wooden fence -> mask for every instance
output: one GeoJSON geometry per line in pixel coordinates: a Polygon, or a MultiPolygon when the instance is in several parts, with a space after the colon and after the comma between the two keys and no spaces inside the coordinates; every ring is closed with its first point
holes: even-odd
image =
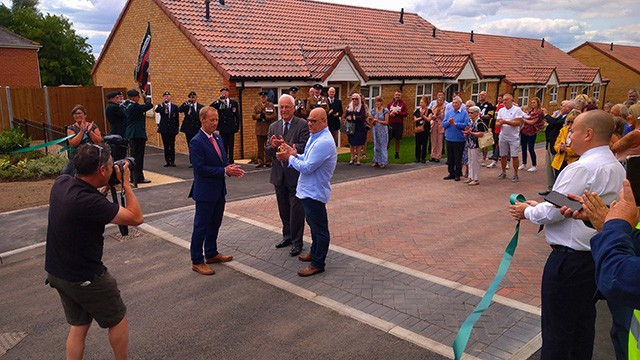
{"type": "MultiPolygon", "coordinates": [[[[94,121],[104,134],[110,131],[105,117],[106,93],[113,91],[127,92],[125,88],[104,88],[100,86],[74,87],[46,87],[40,88],[0,88],[0,132],[11,128],[11,118],[25,120],[39,124],[44,123],[51,126],[64,128],[64,126],[72,124],[74,121],[70,110],[77,104],[82,104],[87,110],[87,121],[94,121]]],[[[33,139],[39,139],[35,132],[33,139]]]]}

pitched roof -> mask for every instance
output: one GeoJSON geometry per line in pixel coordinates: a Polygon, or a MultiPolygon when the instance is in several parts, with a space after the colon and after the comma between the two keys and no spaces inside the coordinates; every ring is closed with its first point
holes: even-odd
{"type": "Polygon", "coordinates": [[[592,42],[586,42],[567,52],[570,54],[585,46],[589,46],[597,50],[619,62],[636,72],[640,74],[640,47],[635,46],[619,45],[613,44],[613,51],[611,44],[592,42]]]}
{"type": "Polygon", "coordinates": [[[501,73],[505,75],[507,80],[514,84],[536,84],[543,85],[547,83],[552,71],[555,70],[560,83],[588,83],[592,82],[599,70],[595,68],[589,68],[561,50],[546,41],[543,48],[541,40],[515,37],[481,34],[474,34],[474,42],[470,42],[470,34],[452,31],[446,31],[447,35],[460,42],[460,46],[473,53],[473,55],[480,70],[485,77],[501,73]]]}
{"type": "MultiPolygon", "coordinates": [[[[350,48],[350,60],[357,59],[359,69],[370,78],[451,78],[451,74],[462,70],[453,67],[464,62],[447,60],[438,65],[430,52],[436,49],[445,52],[450,48],[453,55],[461,52],[455,41],[439,32],[436,37],[432,37],[433,25],[414,13],[404,13],[404,24],[399,22],[400,13],[390,11],[304,0],[230,0],[223,6],[216,1],[211,1],[210,21],[205,19],[205,5],[203,1],[189,0],[154,0],[169,17],[227,79],[302,79],[320,75],[318,64],[331,61],[337,54],[331,50],[350,48]],[[314,55],[305,54],[306,49],[325,51],[314,55]]],[[[116,29],[124,13],[133,0],[129,0],[114,28],[116,29]]],[[[107,51],[114,32],[113,30],[102,52],[107,51]]],[[[102,57],[102,53],[95,66],[94,72],[102,57]]]]}
{"type": "Polygon", "coordinates": [[[42,46],[38,43],[18,35],[3,27],[0,27],[0,47],[9,48],[39,49],[42,46]]]}

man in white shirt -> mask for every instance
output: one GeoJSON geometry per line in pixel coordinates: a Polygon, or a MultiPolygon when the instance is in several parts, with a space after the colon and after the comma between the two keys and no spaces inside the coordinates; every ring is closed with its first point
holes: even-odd
{"type": "Polygon", "coordinates": [[[506,177],[507,155],[511,154],[514,174],[512,178],[512,182],[518,182],[518,157],[520,146],[520,126],[524,114],[520,108],[513,103],[513,98],[511,94],[504,94],[503,99],[504,107],[499,110],[497,115],[496,125],[501,127],[499,138],[499,149],[501,160],[502,171],[498,178],[505,179],[506,177]]]}
{"type": "MultiPolygon", "coordinates": [[[[545,225],[546,240],[553,249],[546,262],[542,280],[542,350],[541,359],[592,359],[596,311],[593,299],[596,290],[594,262],[591,255],[589,240],[596,234],[595,230],[586,226],[583,221],[565,218],[557,207],[547,202],[528,201],[510,206],[510,214],[518,220],[527,219],[533,223],[545,225]]],[[[608,147],[613,130],[613,117],[601,110],[593,110],[579,115],[574,122],[571,136],[572,148],[580,156],[579,160],[569,165],[561,172],[552,189],[562,194],[581,194],[585,190],[597,193],[607,205],[615,199],[625,177],[625,171],[608,147]]]]}

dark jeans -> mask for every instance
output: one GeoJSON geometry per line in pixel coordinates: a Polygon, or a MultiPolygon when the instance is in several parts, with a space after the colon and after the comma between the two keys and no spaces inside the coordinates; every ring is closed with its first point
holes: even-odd
{"type": "Polygon", "coordinates": [[[430,133],[424,130],[423,132],[415,134],[415,160],[426,160],[428,139],[430,138],[430,133]]]}
{"type": "Polygon", "coordinates": [[[175,164],[175,142],[176,134],[161,134],[164,150],[164,156],[166,164],[175,164]]]}
{"type": "Polygon", "coordinates": [[[135,176],[135,181],[138,182],[145,179],[143,172],[144,162],[144,158],[146,139],[129,139],[131,157],[132,156],[134,158],[136,165],[136,170],[132,173],[132,177],[135,176]]]}
{"type": "Polygon", "coordinates": [[[302,199],[306,220],[309,225],[311,231],[312,239],[311,253],[312,257],[311,266],[318,269],[325,269],[325,261],[328,251],[330,240],[330,235],[328,225],[328,221],[326,209],[326,204],[310,198],[302,199]]]}
{"type": "Polygon", "coordinates": [[[233,150],[234,146],[234,133],[222,133],[221,131],[220,135],[222,138],[224,146],[224,148],[227,154],[230,165],[234,163],[234,154],[233,150]]]}
{"type": "Polygon", "coordinates": [[[291,242],[293,246],[298,246],[302,248],[303,244],[304,220],[305,221],[303,204],[301,200],[295,196],[296,192],[296,186],[289,187],[284,185],[282,186],[275,186],[275,189],[279,213],[283,227],[282,232],[284,241],[291,242]]]}
{"type": "Polygon", "coordinates": [[[192,264],[196,265],[204,263],[204,258],[211,258],[218,254],[217,247],[217,237],[223,216],[226,199],[222,196],[217,202],[200,202],[196,201],[196,207],[194,219],[194,224],[190,248],[192,264]],[[203,244],[204,246],[204,257],[203,256],[203,244]]]}
{"type": "Polygon", "coordinates": [[[465,146],[465,142],[456,142],[446,141],[448,164],[448,169],[449,175],[454,177],[458,177],[462,176],[462,158],[465,146]]]}
{"type": "Polygon", "coordinates": [[[532,166],[537,166],[536,158],[536,154],[534,148],[536,139],[536,135],[529,136],[521,134],[522,157],[522,164],[525,165],[527,164],[527,148],[531,156],[531,160],[532,166]]]}
{"type": "Polygon", "coordinates": [[[586,251],[573,253],[554,251],[549,256],[545,265],[542,280],[542,346],[541,359],[563,359],[576,360],[591,359],[593,350],[595,330],[596,307],[593,297],[596,291],[595,276],[595,266],[591,253],[586,251]]]}
{"type": "Polygon", "coordinates": [[[500,159],[499,150],[499,134],[497,134],[493,133],[494,144],[493,147],[493,152],[491,158],[492,160],[497,161],[500,159]]]}

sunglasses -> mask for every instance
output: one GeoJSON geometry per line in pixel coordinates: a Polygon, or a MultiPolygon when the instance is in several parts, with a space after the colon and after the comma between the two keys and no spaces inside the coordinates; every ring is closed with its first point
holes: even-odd
{"type": "Polygon", "coordinates": [[[308,118],[307,120],[309,123],[314,124],[318,122],[318,120],[316,119],[308,118]]]}
{"type": "Polygon", "coordinates": [[[352,100],[360,100],[357,98],[352,98],[352,100]]]}
{"type": "Polygon", "coordinates": [[[85,113],[81,111],[77,111],[72,114],[74,115],[84,115],[85,113]]]}
{"type": "Polygon", "coordinates": [[[89,144],[92,146],[98,149],[99,153],[99,161],[102,157],[103,148],[100,146],[96,144],[89,144]]]}

